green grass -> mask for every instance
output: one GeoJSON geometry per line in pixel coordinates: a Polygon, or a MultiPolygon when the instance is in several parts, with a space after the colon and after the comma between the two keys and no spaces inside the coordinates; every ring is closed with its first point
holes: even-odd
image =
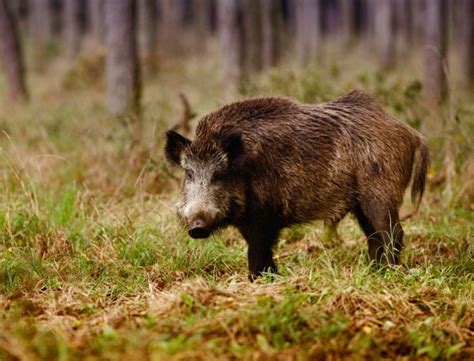
{"type": "MultiPolygon", "coordinates": [[[[56,70],[54,64],[47,74],[30,78],[34,102],[27,106],[12,108],[1,107],[0,172],[3,192],[0,196],[0,360],[160,359],[297,359],[435,359],[469,360],[474,358],[474,285],[473,200],[468,188],[469,170],[474,113],[469,98],[460,98],[455,106],[460,118],[454,188],[455,199],[446,200],[442,185],[430,186],[418,215],[404,222],[406,237],[401,266],[374,271],[366,261],[367,245],[355,221],[349,217],[338,227],[343,243],[324,242],[323,228],[318,223],[285,229],[275,250],[280,275],[247,282],[246,246],[237,231],[229,229],[207,240],[190,240],[175,218],[173,205],[178,194],[179,176],[165,165],[162,151],[164,130],[180,118],[177,91],[184,91],[199,114],[235,97],[260,94],[287,94],[309,102],[328,99],[354,87],[364,87],[378,96],[389,111],[416,127],[429,128],[429,112],[420,105],[419,84],[416,74],[397,73],[383,74],[361,66],[349,71],[343,63],[305,72],[273,71],[247,85],[243,95],[222,96],[222,84],[214,73],[215,64],[195,61],[163,65],[162,72],[145,84],[143,129],[138,145],[131,142],[133,130],[108,117],[102,106],[101,79],[86,88],[81,77],[95,65],[92,60],[83,70],[47,83],[56,70]]],[[[442,138],[435,135],[429,138],[434,162],[429,177],[434,180],[442,167],[442,138]]]]}

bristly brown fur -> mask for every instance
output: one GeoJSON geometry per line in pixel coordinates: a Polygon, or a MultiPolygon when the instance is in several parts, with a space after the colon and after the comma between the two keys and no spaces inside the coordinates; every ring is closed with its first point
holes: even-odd
{"type": "Polygon", "coordinates": [[[398,211],[413,173],[412,200],[419,203],[423,194],[426,173],[429,160],[425,138],[414,129],[388,115],[374,99],[361,91],[356,90],[334,100],[320,104],[303,104],[288,98],[279,97],[257,98],[236,102],[225,106],[203,117],[198,124],[194,140],[188,149],[195,157],[209,159],[229,133],[237,132],[241,137],[243,151],[238,163],[237,175],[245,190],[243,208],[237,213],[239,217],[229,222],[239,228],[249,244],[249,260],[251,273],[258,274],[262,271],[276,269],[271,256],[271,250],[280,229],[293,224],[320,219],[334,226],[349,212],[354,213],[369,240],[369,254],[371,259],[377,262],[397,263],[402,244],[403,231],[400,225],[398,211]],[[417,151],[420,155],[415,163],[417,151]]]}

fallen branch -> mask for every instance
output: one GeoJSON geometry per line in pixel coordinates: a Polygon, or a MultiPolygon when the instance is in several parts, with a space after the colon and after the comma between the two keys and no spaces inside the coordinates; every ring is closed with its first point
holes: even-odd
{"type": "Polygon", "coordinates": [[[179,131],[185,136],[189,135],[191,131],[190,122],[193,118],[195,118],[197,114],[191,109],[189,102],[187,98],[183,93],[179,93],[178,95],[181,101],[183,108],[183,112],[180,121],[175,124],[171,129],[171,130],[175,131],[179,131]]]}

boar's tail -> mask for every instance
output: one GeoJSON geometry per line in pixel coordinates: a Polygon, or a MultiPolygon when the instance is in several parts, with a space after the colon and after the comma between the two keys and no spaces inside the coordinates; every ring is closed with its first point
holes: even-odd
{"type": "Polygon", "coordinates": [[[419,143],[418,154],[414,168],[414,172],[411,193],[411,197],[412,203],[416,205],[415,212],[416,213],[420,205],[425,188],[426,181],[426,177],[429,163],[430,162],[428,148],[426,143],[426,139],[422,136],[419,136],[419,143]]]}

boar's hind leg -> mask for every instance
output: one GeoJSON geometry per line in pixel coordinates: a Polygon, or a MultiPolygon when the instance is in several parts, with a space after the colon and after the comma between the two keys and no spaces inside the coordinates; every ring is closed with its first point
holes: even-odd
{"type": "Polygon", "coordinates": [[[266,229],[263,227],[257,230],[253,227],[255,229],[246,229],[241,231],[248,244],[248,262],[250,274],[248,279],[253,280],[258,276],[261,276],[263,272],[270,272],[275,273],[277,272],[277,268],[273,260],[272,248],[277,238],[279,231],[271,229],[266,229]]]}
{"type": "Polygon", "coordinates": [[[389,264],[398,264],[403,241],[403,230],[400,223],[397,207],[380,206],[376,201],[372,202],[362,202],[356,208],[355,213],[360,225],[368,239],[369,257],[371,261],[375,261],[378,264],[388,263],[389,264]]]}

